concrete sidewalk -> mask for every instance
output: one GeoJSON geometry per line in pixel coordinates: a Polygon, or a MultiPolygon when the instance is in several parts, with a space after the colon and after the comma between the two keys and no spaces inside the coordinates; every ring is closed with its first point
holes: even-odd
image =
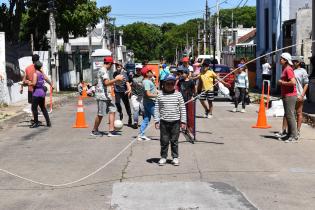
{"type": "MultiPolygon", "coordinates": [[[[6,106],[0,106],[0,129],[4,128],[6,124],[12,120],[25,117],[26,116],[30,114],[26,112],[25,113],[24,109],[28,109],[30,108],[30,104],[28,104],[27,100],[23,100],[23,101],[13,104],[6,106]]],[[[63,103],[64,103],[70,99],[72,99],[77,96],[78,96],[78,92],[62,92],[58,93],[54,93],[52,98],[53,104],[53,108],[55,108],[59,106],[63,103]]],[[[49,102],[50,100],[48,95],[46,98],[46,103],[48,111],[49,111],[49,102]]]]}

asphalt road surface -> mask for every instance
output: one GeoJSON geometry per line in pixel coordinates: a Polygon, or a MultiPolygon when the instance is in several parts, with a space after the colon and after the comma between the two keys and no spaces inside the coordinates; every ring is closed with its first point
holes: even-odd
{"type": "MultiPolygon", "coordinates": [[[[71,185],[60,187],[50,187],[38,185],[12,176],[0,171],[0,209],[120,209],[127,210],[162,209],[188,210],[197,209],[315,209],[315,130],[303,124],[301,139],[300,143],[286,143],[278,141],[273,137],[274,133],[280,130],[281,118],[268,118],[272,128],[264,130],[250,128],[256,123],[258,106],[252,105],[247,108],[247,113],[231,113],[232,104],[228,102],[214,102],[214,118],[210,119],[197,118],[197,141],[194,145],[188,142],[181,135],[179,146],[180,166],[176,167],[170,164],[161,167],[156,164],[159,159],[159,131],[151,127],[147,133],[154,140],[146,142],[136,142],[116,159],[93,176],[71,185]]],[[[92,99],[84,100],[85,115],[90,128],[86,129],[72,129],[76,114],[76,101],[64,105],[51,113],[52,128],[41,127],[36,129],[28,129],[28,118],[10,122],[0,132],[0,168],[39,182],[51,184],[61,184],[77,180],[90,174],[108,162],[133,140],[138,131],[125,126],[122,131],[122,136],[110,138],[106,136],[96,138],[89,135],[91,130],[97,107],[92,99]]],[[[101,123],[101,130],[107,131],[107,119],[101,123]]],[[[197,115],[202,116],[202,108],[198,102],[197,115]]]]}

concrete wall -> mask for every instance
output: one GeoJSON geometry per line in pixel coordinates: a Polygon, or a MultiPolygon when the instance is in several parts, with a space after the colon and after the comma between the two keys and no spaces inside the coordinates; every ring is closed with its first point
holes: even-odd
{"type": "Polygon", "coordinates": [[[296,35],[297,43],[305,43],[302,49],[302,45],[297,46],[297,55],[303,55],[305,63],[309,65],[310,64],[310,60],[309,59],[312,55],[311,49],[312,45],[311,41],[312,25],[312,19],[310,18],[312,15],[312,10],[313,9],[310,8],[306,9],[299,9],[296,16],[296,23],[297,31],[296,29],[297,34],[296,35]]]}

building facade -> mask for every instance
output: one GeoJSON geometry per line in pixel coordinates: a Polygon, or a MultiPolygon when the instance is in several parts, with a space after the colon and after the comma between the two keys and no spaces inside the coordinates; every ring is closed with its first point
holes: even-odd
{"type": "MultiPolygon", "coordinates": [[[[281,67],[279,62],[280,56],[282,52],[289,52],[293,54],[302,53],[298,50],[301,49],[300,45],[291,48],[291,47],[281,50],[284,47],[291,45],[300,44],[296,42],[302,37],[297,37],[297,33],[296,30],[301,30],[296,27],[296,22],[297,12],[302,8],[307,8],[312,6],[312,0],[298,0],[300,1],[292,0],[256,0],[257,12],[256,21],[257,27],[256,46],[256,53],[257,57],[267,54],[267,58],[272,65],[273,72],[271,89],[278,90],[277,83],[276,81],[280,79],[281,73],[281,67]]],[[[261,59],[257,59],[257,74],[256,79],[258,87],[261,87],[262,82],[261,69],[261,59]]]]}

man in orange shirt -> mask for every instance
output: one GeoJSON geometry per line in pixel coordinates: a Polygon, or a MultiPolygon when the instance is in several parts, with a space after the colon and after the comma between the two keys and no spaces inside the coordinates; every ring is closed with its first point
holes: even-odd
{"type": "Polygon", "coordinates": [[[29,82],[32,82],[34,73],[35,73],[34,63],[38,61],[39,61],[39,55],[35,54],[32,56],[32,60],[33,64],[29,65],[25,70],[25,75],[24,75],[20,91],[21,95],[23,92],[23,86],[28,86],[28,103],[32,104],[32,100],[33,86],[29,85],[29,82]]]}
{"type": "Polygon", "coordinates": [[[28,103],[31,104],[32,104],[33,87],[34,86],[30,85],[33,80],[33,76],[35,72],[35,70],[34,63],[38,61],[39,61],[39,55],[35,54],[32,56],[32,60],[33,64],[29,65],[25,70],[25,75],[24,75],[20,91],[21,95],[23,92],[23,86],[28,86],[28,103]]]}

